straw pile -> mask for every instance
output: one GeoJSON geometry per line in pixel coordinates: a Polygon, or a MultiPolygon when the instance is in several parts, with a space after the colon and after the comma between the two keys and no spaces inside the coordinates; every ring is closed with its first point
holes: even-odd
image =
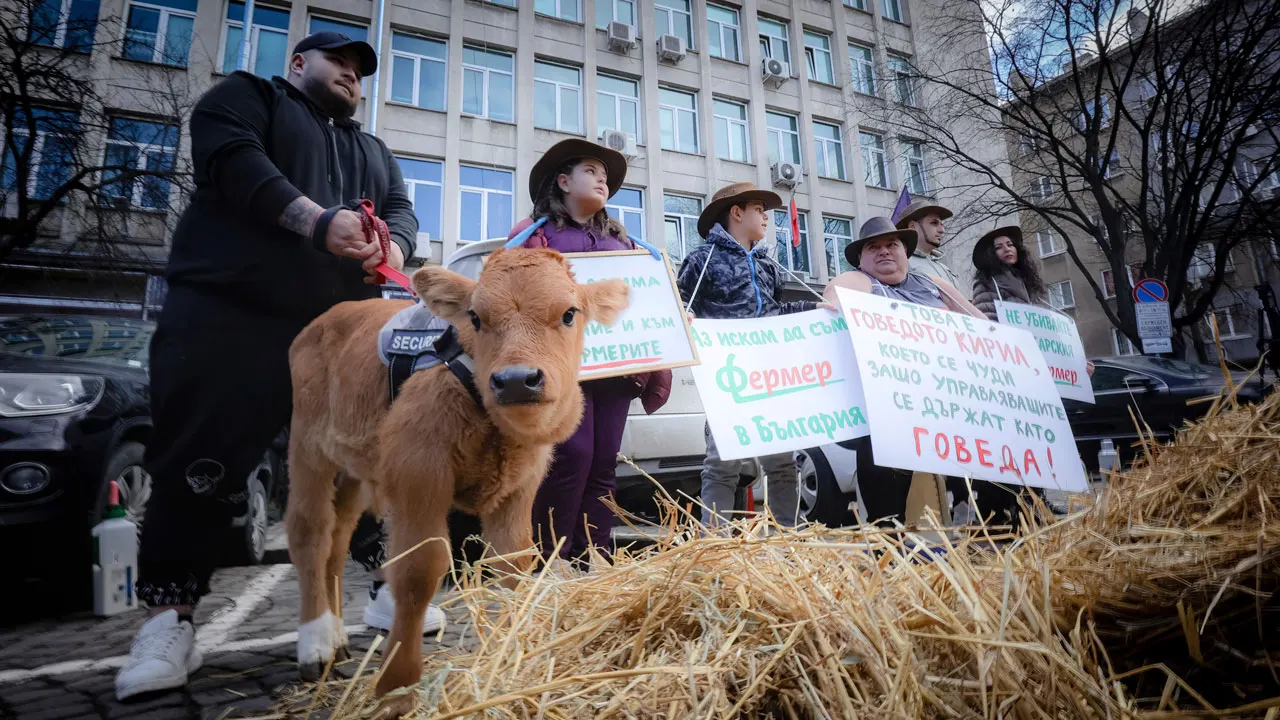
{"type": "MultiPolygon", "coordinates": [[[[1191,687],[1182,676],[1224,655],[1273,678],[1264,619],[1279,581],[1280,532],[1274,510],[1280,490],[1280,395],[1259,406],[1214,413],[1168,448],[1148,447],[1148,457],[1131,472],[1114,478],[1103,502],[1013,540],[985,527],[936,551],[923,549],[912,535],[863,530],[778,532],[765,521],[739,524],[736,537],[695,536],[683,511],[670,504],[666,538],[656,548],[633,556],[625,553],[583,575],[562,569],[541,573],[513,592],[466,577],[457,597],[473,625],[478,644],[466,655],[427,658],[418,717],[854,718],[1093,718],[1217,716],[1280,717],[1280,680],[1260,686],[1250,680],[1223,695],[1237,709],[1218,714],[1204,687],[1191,687]],[[1162,665],[1148,666],[1134,643],[1160,649],[1162,665]]],[[[339,717],[358,717],[374,705],[366,675],[311,690],[321,707],[345,694],[339,717]]]]}

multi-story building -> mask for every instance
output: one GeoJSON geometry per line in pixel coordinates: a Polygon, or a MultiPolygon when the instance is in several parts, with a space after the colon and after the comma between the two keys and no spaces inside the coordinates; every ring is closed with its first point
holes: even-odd
{"type": "MultiPolygon", "coordinates": [[[[380,71],[364,81],[366,99],[358,117],[395,152],[420,221],[417,261],[439,263],[463,243],[500,236],[531,209],[525,178],[542,151],[564,137],[583,136],[615,145],[631,157],[625,185],[608,203],[631,233],[664,246],[676,263],[698,242],[694,219],[716,188],[739,180],[773,188],[799,206],[800,243],[793,247],[785,211],[774,213],[779,261],[814,288],[847,268],[842,252],[867,216],[890,213],[902,185],[958,207],[966,200],[949,192],[951,171],[933,165],[919,142],[886,132],[871,119],[898,104],[922,103],[905,65],[924,56],[937,65],[984,47],[985,37],[975,36],[973,48],[934,48],[928,42],[931,8],[941,0],[745,0],[736,3],[695,0],[314,0],[289,4],[254,2],[247,67],[264,76],[283,74],[291,46],[310,32],[330,28],[380,47],[380,71]]],[[[87,64],[128,118],[172,125],[167,148],[141,148],[140,158],[187,157],[190,138],[177,118],[136,118],[128,77],[185,75],[192,98],[237,66],[246,8],[239,0],[101,0],[99,32],[122,32],[123,51],[94,50],[87,64]]],[[[59,274],[56,250],[75,229],[52,226],[49,242],[13,256],[0,270],[0,306],[69,305],[140,314],[165,256],[164,234],[152,231],[145,254],[110,281],[101,273],[59,274]]],[[[947,244],[963,276],[972,236],[947,244]]],[[[139,193],[132,206],[145,214],[148,193],[177,191],[166,186],[139,193]]],[[[63,0],[66,9],[100,0],[63,0]]]]}

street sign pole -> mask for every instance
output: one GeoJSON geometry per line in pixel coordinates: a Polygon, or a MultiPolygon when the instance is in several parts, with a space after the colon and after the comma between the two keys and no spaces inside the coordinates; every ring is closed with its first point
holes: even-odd
{"type": "Polygon", "coordinates": [[[1132,295],[1134,302],[1135,317],[1143,354],[1172,353],[1172,340],[1173,330],[1168,300],[1169,295],[1167,285],[1158,279],[1144,278],[1134,284],[1132,295]]]}

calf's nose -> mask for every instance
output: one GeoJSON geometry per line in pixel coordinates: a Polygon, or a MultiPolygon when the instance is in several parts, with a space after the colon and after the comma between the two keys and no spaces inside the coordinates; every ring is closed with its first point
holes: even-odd
{"type": "Polygon", "coordinates": [[[545,378],[542,370],[525,366],[509,366],[493,373],[490,378],[490,386],[499,404],[504,405],[522,404],[538,402],[542,397],[545,385],[545,378]]]}

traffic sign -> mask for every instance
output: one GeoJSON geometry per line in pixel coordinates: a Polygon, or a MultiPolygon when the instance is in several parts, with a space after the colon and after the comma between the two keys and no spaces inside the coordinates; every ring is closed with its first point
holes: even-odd
{"type": "Polygon", "coordinates": [[[1169,294],[1167,285],[1163,281],[1153,278],[1144,278],[1135,283],[1132,293],[1133,298],[1136,303],[1148,303],[1167,302],[1169,294]]]}
{"type": "Polygon", "coordinates": [[[1171,338],[1173,331],[1168,302],[1150,302],[1135,305],[1135,313],[1138,332],[1139,337],[1143,339],[1171,338]]]}
{"type": "Polygon", "coordinates": [[[1154,338],[1150,339],[1142,339],[1142,352],[1146,354],[1169,353],[1173,352],[1172,342],[1171,338],[1154,338]]]}

